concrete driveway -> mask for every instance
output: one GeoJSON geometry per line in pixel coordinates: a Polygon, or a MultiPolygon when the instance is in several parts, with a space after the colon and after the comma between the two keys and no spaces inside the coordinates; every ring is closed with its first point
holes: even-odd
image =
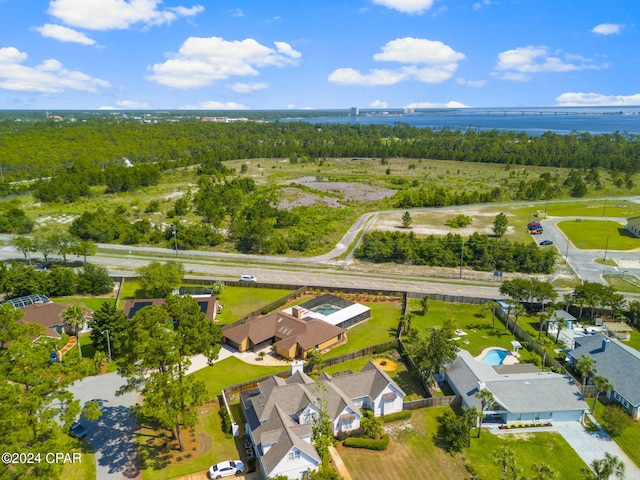
{"type": "Polygon", "coordinates": [[[129,415],[129,407],[136,404],[138,400],[138,394],[134,392],[117,397],[114,393],[127,382],[115,372],[103,375],[88,377],[73,383],[68,389],[80,402],[81,406],[92,400],[98,401],[103,414],[97,421],[80,420],[86,427],[89,434],[85,438],[94,452],[96,461],[96,480],[128,480],[141,478],[140,464],[138,456],[135,437],[136,423],[134,418],[129,415]]]}
{"type": "MultiPolygon", "coordinates": [[[[565,439],[581,458],[589,465],[595,460],[604,458],[606,452],[616,456],[625,463],[625,475],[623,478],[627,480],[640,480],[640,470],[603,429],[597,432],[588,432],[582,425],[577,422],[560,422],[554,423],[554,427],[565,439]]],[[[577,477],[580,472],[576,472],[577,477]]]]}

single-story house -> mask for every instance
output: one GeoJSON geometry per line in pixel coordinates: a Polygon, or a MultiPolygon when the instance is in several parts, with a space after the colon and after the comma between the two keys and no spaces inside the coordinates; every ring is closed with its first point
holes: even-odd
{"type": "MultiPolygon", "coordinates": [[[[165,298],[156,298],[152,299],[132,299],[126,300],[123,311],[127,318],[132,318],[138,310],[147,306],[153,305],[161,307],[165,302],[165,298]]],[[[217,297],[208,295],[204,296],[193,295],[197,301],[201,311],[205,314],[208,320],[215,321],[218,309],[217,297]]]]}
{"type": "Polygon", "coordinates": [[[323,351],[341,344],[347,340],[346,330],[317,319],[301,319],[283,312],[277,312],[250,318],[244,323],[223,329],[223,342],[241,352],[249,350],[259,350],[269,345],[273,345],[278,355],[288,359],[300,358],[305,359],[310,351],[316,350],[323,351]]]}
{"type": "Polygon", "coordinates": [[[76,302],[53,303],[46,296],[40,295],[32,295],[13,299],[4,303],[13,305],[14,308],[20,308],[23,312],[23,316],[19,323],[25,324],[30,323],[36,323],[42,325],[44,328],[43,336],[56,339],[62,339],[61,334],[64,333],[64,322],[62,318],[62,313],[72,305],[79,305],[83,307],[85,319],[86,320],[81,330],[85,332],[88,328],[87,323],[92,317],[93,312],[83,304],[76,302]]]}
{"type": "Polygon", "coordinates": [[[573,421],[580,422],[588,407],[573,380],[570,376],[540,371],[532,364],[522,364],[494,367],[474,359],[467,350],[459,350],[457,358],[446,368],[445,379],[455,393],[460,396],[463,406],[481,408],[481,401],[476,395],[481,389],[488,389],[493,395],[496,404],[486,406],[484,413],[488,419],[508,424],[525,422],[538,423],[573,421]]]}
{"type": "Polygon", "coordinates": [[[627,219],[627,223],[626,228],[628,230],[632,233],[637,237],[640,237],[640,216],[636,216],[627,219]]]}
{"type": "Polygon", "coordinates": [[[573,365],[581,356],[588,356],[594,360],[596,374],[608,379],[614,388],[606,393],[608,398],[617,402],[634,418],[640,419],[640,352],[626,345],[615,339],[599,334],[577,338],[575,348],[568,352],[566,360],[569,365],[573,365]]]}
{"type": "Polygon", "coordinates": [[[573,329],[573,324],[577,319],[572,315],[568,312],[564,310],[559,309],[554,311],[550,318],[546,322],[548,332],[553,334],[557,333],[558,327],[558,320],[564,319],[567,324],[564,328],[569,329],[573,329]]]}
{"type": "Polygon", "coordinates": [[[240,392],[241,406],[247,420],[246,429],[252,440],[260,469],[266,479],[281,474],[293,479],[304,478],[309,470],[315,470],[321,462],[319,455],[311,443],[311,431],[314,420],[324,408],[331,421],[334,435],[360,428],[361,408],[371,409],[376,416],[402,411],[402,400],[405,394],[386,373],[370,361],[360,373],[346,373],[334,376],[323,374],[317,380],[313,380],[303,372],[303,362],[293,362],[292,375],[286,379],[274,375],[259,383],[256,389],[240,392]]]}
{"type": "Polygon", "coordinates": [[[297,305],[281,310],[297,318],[309,320],[315,318],[335,326],[346,329],[354,325],[370,318],[370,307],[350,301],[332,294],[324,294],[297,305]]]}

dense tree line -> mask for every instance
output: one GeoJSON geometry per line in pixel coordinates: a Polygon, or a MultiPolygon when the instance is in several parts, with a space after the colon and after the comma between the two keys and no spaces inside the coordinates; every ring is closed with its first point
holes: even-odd
{"type": "Polygon", "coordinates": [[[85,122],[62,124],[39,122],[21,124],[7,121],[0,122],[0,146],[3,151],[4,177],[6,181],[48,177],[61,168],[69,168],[75,161],[104,168],[114,161],[126,157],[135,165],[152,163],[175,162],[181,166],[243,158],[296,158],[304,156],[314,159],[333,157],[423,158],[510,164],[551,166],[578,169],[601,168],[610,172],[635,173],[639,171],[640,145],[637,135],[619,133],[594,135],[576,132],[562,136],[548,131],[540,136],[512,132],[417,128],[405,124],[387,125],[284,123],[241,122],[224,124],[192,122],[147,124],[131,121],[98,119],[85,122]]]}
{"type": "Polygon", "coordinates": [[[484,234],[474,233],[466,240],[458,234],[448,234],[443,237],[429,236],[425,238],[418,238],[412,232],[408,234],[400,232],[383,232],[377,231],[366,234],[355,254],[356,258],[378,263],[389,262],[446,267],[458,267],[462,266],[482,271],[495,271],[533,273],[552,273],[555,261],[555,253],[550,249],[542,249],[533,244],[513,243],[507,240],[490,238],[484,234]]]}
{"type": "Polygon", "coordinates": [[[79,294],[101,295],[112,291],[114,282],[105,268],[86,263],[77,273],[74,269],[54,265],[48,270],[38,270],[30,265],[14,263],[8,267],[5,261],[0,268],[0,289],[6,293],[7,298],[13,298],[35,294],[41,294],[53,297],[60,296],[69,296],[79,294]]]}

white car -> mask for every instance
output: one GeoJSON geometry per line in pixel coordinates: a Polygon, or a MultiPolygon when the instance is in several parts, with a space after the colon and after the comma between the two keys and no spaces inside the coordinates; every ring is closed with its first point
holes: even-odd
{"type": "Polygon", "coordinates": [[[240,282],[249,282],[256,283],[258,280],[256,276],[250,275],[242,275],[240,278],[240,282]]]}
{"type": "Polygon", "coordinates": [[[233,461],[224,461],[210,467],[209,472],[211,479],[219,479],[225,477],[234,476],[238,476],[245,472],[244,471],[245,466],[243,462],[238,460],[233,461]]]}

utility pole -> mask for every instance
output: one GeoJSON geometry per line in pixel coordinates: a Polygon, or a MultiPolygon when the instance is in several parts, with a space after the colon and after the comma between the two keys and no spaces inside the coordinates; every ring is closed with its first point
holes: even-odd
{"type": "Polygon", "coordinates": [[[605,217],[606,203],[606,199],[604,199],[604,203],[603,208],[602,217],[605,217]]]}
{"type": "Polygon", "coordinates": [[[177,235],[176,226],[175,224],[174,224],[172,224],[172,233],[174,238],[174,242],[175,252],[176,257],[178,257],[177,235]]]}
{"type": "Polygon", "coordinates": [[[107,329],[105,329],[102,333],[106,332],[108,347],[108,357],[110,363],[112,360],[111,346],[110,343],[109,330],[107,329]]]}
{"type": "Polygon", "coordinates": [[[462,279],[463,264],[464,256],[464,240],[462,240],[461,245],[460,265],[459,279],[462,279]]]}

